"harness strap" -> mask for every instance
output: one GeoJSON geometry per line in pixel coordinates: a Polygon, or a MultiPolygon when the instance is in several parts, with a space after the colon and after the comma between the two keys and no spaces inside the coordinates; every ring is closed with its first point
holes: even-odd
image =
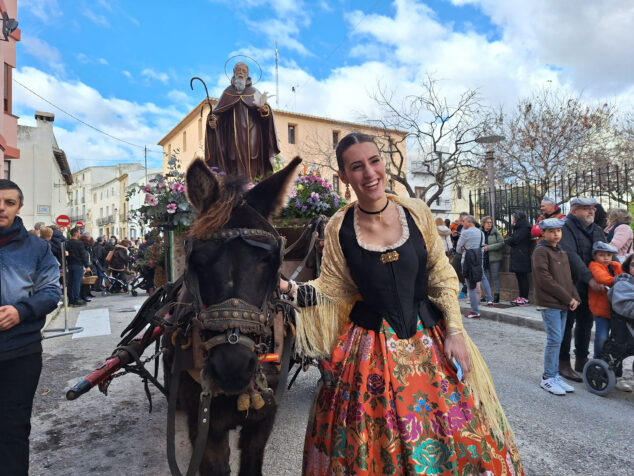
{"type": "MultiPolygon", "coordinates": [[[[170,383],[168,403],[167,434],[167,453],[168,463],[172,476],[182,476],[175,457],[175,414],[180,382],[180,376],[183,370],[181,342],[180,333],[176,338],[176,345],[174,348],[174,360],[172,366],[172,379],[170,383]]],[[[198,423],[197,434],[186,476],[195,476],[203,458],[208,437],[212,394],[208,389],[203,389],[200,395],[200,402],[198,412],[198,423]]]]}
{"type": "Polygon", "coordinates": [[[292,352],[291,344],[292,338],[292,333],[290,329],[286,329],[286,335],[284,339],[284,347],[281,362],[280,374],[275,394],[275,402],[279,405],[282,397],[286,389],[286,382],[290,368],[290,360],[292,352]]]}
{"type": "Polygon", "coordinates": [[[305,266],[314,248],[317,237],[315,233],[312,233],[311,242],[310,240],[309,248],[303,260],[300,264],[295,270],[289,278],[289,280],[294,280],[298,276],[305,266]]]}

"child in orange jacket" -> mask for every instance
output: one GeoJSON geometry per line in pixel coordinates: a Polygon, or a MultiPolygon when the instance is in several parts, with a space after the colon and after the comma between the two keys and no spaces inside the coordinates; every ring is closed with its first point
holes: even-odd
{"type": "Polygon", "coordinates": [[[599,358],[602,349],[604,344],[608,339],[610,326],[610,308],[607,293],[607,288],[613,285],[615,276],[623,273],[620,263],[612,260],[613,254],[617,252],[616,248],[604,242],[599,241],[593,244],[593,260],[589,264],[589,268],[595,280],[606,287],[604,291],[595,291],[590,288],[588,292],[588,303],[595,320],[594,358],[599,358]]]}

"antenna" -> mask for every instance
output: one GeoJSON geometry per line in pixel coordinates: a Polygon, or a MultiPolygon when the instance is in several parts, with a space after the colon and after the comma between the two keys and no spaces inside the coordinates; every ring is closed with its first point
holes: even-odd
{"type": "Polygon", "coordinates": [[[279,109],[279,72],[278,65],[279,61],[278,44],[277,39],[275,42],[275,62],[276,84],[276,109],[279,109]]]}

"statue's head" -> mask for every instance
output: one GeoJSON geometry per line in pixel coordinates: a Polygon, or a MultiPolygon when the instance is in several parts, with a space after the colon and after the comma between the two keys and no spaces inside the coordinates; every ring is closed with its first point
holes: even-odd
{"type": "Polygon", "coordinates": [[[242,62],[237,62],[233,69],[233,76],[231,80],[232,84],[236,89],[240,94],[249,84],[249,69],[247,65],[242,62]]]}

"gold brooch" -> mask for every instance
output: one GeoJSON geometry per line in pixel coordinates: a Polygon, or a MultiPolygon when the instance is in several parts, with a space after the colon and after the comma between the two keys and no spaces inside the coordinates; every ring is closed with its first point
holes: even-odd
{"type": "Polygon", "coordinates": [[[398,261],[399,257],[399,255],[397,251],[392,251],[390,252],[384,253],[380,255],[380,259],[383,264],[386,264],[392,262],[398,261]]]}

